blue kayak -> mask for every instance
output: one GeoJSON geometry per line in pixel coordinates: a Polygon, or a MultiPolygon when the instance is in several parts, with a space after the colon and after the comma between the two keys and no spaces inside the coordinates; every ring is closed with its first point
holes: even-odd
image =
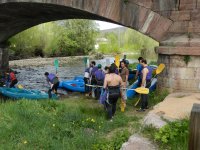
{"type": "MultiPolygon", "coordinates": [[[[154,91],[156,89],[157,79],[158,78],[154,78],[151,82],[151,84],[149,88],[150,92],[154,91]]],[[[133,98],[137,93],[133,90],[127,90],[127,94],[126,92],[127,96],[127,98],[133,98]]],[[[129,89],[137,89],[135,88],[139,87],[138,82],[138,80],[135,82],[130,86],[129,85],[129,89]]]]}
{"type": "MultiPolygon", "coordinates": [[[[12,88],[8,88],[0,87],[0,92],[3,96],[14,99],[28,99],[32,100],[47,99],[49,98],[48,94],[46,92],[35,90],[28,90],[24,89],[12,88]]],[[[55,99],[57,99],[57,96],[54,94],[52,94],[52,98],[55,99]]]]}
{"type": "MultiPolygon", "coordinates": [[[[133,98],[136,94],[137,93],[133,90],[127,90],[126,95],[127,93],[127,98],[133,98]]],[[[139,80],[135,81],[132,85],[127,88],[130,89],[135,89],[140,86],[137,84],[139,84],[138,81],[139,80]]]]}
{"type": "Polygon", "coordinates": [[[74,79],[75,80],[82,82],[84,82],[84,77],[80,75],[81,76],[75,76],[74,79]]]}
{"type": "Polygon", "coordinates": [[[63,81],[62,83],[62,87],[66,89],[67,90],[69,90],[75,92],[83,92],[81,93],[85,92],[85,84],[83,80],[69,80],[67,81],[63,81]]]}

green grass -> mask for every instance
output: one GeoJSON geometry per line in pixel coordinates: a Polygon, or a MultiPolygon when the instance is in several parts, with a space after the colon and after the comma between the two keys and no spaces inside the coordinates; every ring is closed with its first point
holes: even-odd
{"type": "Polygon", "coordinates": [[[140,125],[139,120],[144,116],[136,116],[135,111],[131,105],[128,106],[126,113],[121,113],[119,107],[118,107],[116,115],[112,123],[105,118],[105,112],[103,108],[96,100],[86,99],[84,97],[80,97],[80,99],[70,98],[59,101],[29,101],[25,100],[5,102],[0,105],[0,149],[66,149],[75,150],[79,149],[84,150],[96,149],[100,146],[104,147],[107,145],[115,149],[119,149],[122,143],[126,141],[130,135],[137,131],[140,125]],[[118,140],[116,135],[120,135],[118,140]],[[108,141],[104,144],[102,143],[108,141]]]}
{"type": "Polygon", "coordinates": [[[163,127],[159,129],[154,128],[150,126],[151,127],[146,127],[142,129],[142,134],[150,139],[153,139],[157,144],[161,150],[186,150],[188,149],[189,133],[189,123],[188,119],[182,119],[184,120],[180,120],[168,123],[168,124],[163,127]]]}
{"type": "MultiPolygon", "coordinates": [[[[148,112],[141,113],[137,113],[135,108],[133,106],[138,97],[127,101],[127,107],[125,113],[120,112],[120,105],[118,100],[116,116],[114,117],[113,122],[107,120],[105,111],[102,105],[98,104],[98,101],[79,95],[74,97],[74,96],[58,101],[31,101],[25,100],[13,101],[9,101],[0,104],[0,149],[27,149],[49,149],[47,150],[56,149],[64,149],[75,150],[79,149],[84,150],[116,150],[120,149],[122,144],[128,140],[129,136],[135,133],[142,134],[150,139],[158,145],[160,149],[178,150],[187,147],[188,135],[187,137],[188,121],[179,123],[176,122],[168,125],[160,130],[150,127],[144,127],[141,125],[141,121],[148,112]],[[183,136],[174,136],[173,139],[169,139],[174,135],[181,132],[183,136]],[[167,138],[167,144],[166,141],[166,136],[167,138]]],[[[165,91],[155,92],[151,93],[149,97],[149,105],[152,106],[160,102],[167,96],[168,92],[164,90],[165,91]]]]}

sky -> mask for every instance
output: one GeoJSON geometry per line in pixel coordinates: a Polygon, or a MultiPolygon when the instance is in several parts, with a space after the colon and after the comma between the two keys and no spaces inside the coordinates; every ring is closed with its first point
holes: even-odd
{"type": "Polygon", "coordinates": [[[97,24],[98,22],[100,30],[110,29],[118,27],[120,27],[120,25],[110,23],[101,21],[96,21],[97,24]]]}

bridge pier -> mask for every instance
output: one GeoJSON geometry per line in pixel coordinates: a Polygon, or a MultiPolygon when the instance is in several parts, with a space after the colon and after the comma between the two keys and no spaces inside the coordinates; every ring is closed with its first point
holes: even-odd
{"type": "Polygon", "coordinates": [[[0,46],[0,75],[6,71],[7,68],[8,70],[9,64],[9,57],[7,47],[8,47],[7,44],[3,43],[1,43],[0,46]]]}
{"type": "Polygon", "coordinates": [[[160,43],[160,46],[156,48],[156,52],[157,52],[159,56],[158,61],[159,64],[163,62],[166,66],[166,68],[162,74],[158,77],[159,83],[158,82],[158,87],[167,89],[171,92],[180,91],[184,91],[199,92],[200,90],[200,37],[194,36],[191,38],[189,38],[185,35],[181,36],[173,36],[169,39],[160,43]]]}

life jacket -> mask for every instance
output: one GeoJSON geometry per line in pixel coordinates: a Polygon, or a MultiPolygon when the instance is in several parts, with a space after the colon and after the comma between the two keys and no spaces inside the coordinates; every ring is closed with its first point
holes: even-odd
{"type": "Polygon", "coordinates": [[[94,66],[91,71],[91,73],[92,79],[94,77],[95,79],[95,73],[98,69],[98,67],[94,66]]]}
{"type": "Polygon", "coordinates": [[[149,72],[148,73],[146,77],[146,80],[151,80],[152,76],[153,69],[151,68],[153,67],[147,66],[143,68],[147,68],[149,72]]]}
{"type": "Polygon", "coordinates": [[[16,80],[16,77],[14,73],[12,71],[10,74],[10,80],[12,81],[16,80]]]}
{"type": "Polygon", "coordinates": [[[104,72],[101,70],[97,70],[95,73],[95,78],[98,80],[104,80],[105,76],[104,72]]]}
{"type": "Polygon", "coordinates": [[[55,78],[57,77],[53,74],[49,74],[48,77],[49,80],[52,84],[54,79],[55,78]]]}

